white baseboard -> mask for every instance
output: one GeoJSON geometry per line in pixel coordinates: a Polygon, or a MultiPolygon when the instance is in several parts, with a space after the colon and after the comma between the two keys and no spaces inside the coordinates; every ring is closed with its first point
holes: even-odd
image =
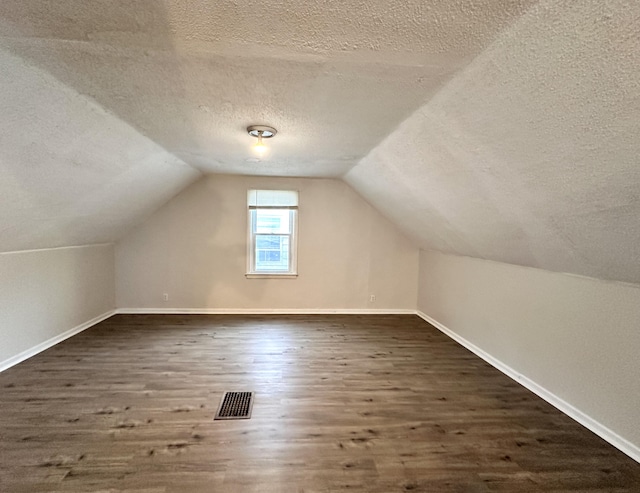
{"type": "Polygon", "coordinates": [[[79,325],[33,347],[5,360],[0,363],[0,372],[5,370],[69,338],[108,318],[116,313],[116,310],[110,310],[86,322],[79,325]]]}
{"type": "Polygon", "coordinates": [[[385,314],[404,314],[415,315],[416,311],[412,309],[323,309],[275,309],[259,308],[255,309],[251,308],[226,308],[222,309],[210,308],[118,308],[115,313],[122,314],[254,314],[263,315],[272,314],[276,315],[297,314],[305,315],[322,314],[374,314],[378,315],[385,314]]]}
{"type": "Polygon", "coordinates": [[[178,308],[121,308],[109,311],[52,338],[5,360],[0,363],[0,372],[5,370],[67,339],[116,314],[416,314],[415,310],[407,309],[247,309],[243,308],[235,309],[178,308]]]}
{"type": "Polygon", "coordinates": [[[173,308],[121,308],[109,311],[71,329],[31,348],[0,363],[0,372],[5,370],[83,331],[115,314],[379,314],[413,314],[420,317],[503,373],[511,378],[596,434],[638,462],[640,462],[640,448],[533,381],[503,363],[469,341],[454,332],[436,320],[422,312],[410,309],[249,309],[243,308],[231,309],[173,308]]]}
{"type": "Polygon", "coordinates": [[[640,463],[640,448],[554,394],[538,384],[492,356],[483,350],[434,319],[420,311],[415,311],[417,315],[497,369],[546,401],[621,451],[636,461],[640,463]]]}

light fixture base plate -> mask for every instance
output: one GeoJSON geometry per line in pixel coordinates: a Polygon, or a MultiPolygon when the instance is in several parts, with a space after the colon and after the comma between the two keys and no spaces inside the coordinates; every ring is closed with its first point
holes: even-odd
{"type": "Polygon", "coordinates": [[[247,131],[250,135],[255,137],[270,138],[274,136],[278,131],[274,128],[269,126],[263,125],[252,125],[247,127],[247,131]]]}

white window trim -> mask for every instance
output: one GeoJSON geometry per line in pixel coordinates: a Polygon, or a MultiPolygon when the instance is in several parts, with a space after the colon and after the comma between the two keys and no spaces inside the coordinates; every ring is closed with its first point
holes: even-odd
{"type": "Polygon", "coordinates": [[[294,279],[298,278],[297,265],[298,235],[298,222],[299,210],[298,206],[293,207],[285,206],[247,206],[247,246],[246,269],[245,278],[250,279],[294,279]],[[291,236],[290,260],[291,270],[287,271],[256,272],[252,270],[252,262],[255,251],[255,237],[252,231],[251,213],[252,209],[291,209],[295,210],[291,236]]]}
{"type": "Polygon", "coordinates": [[[275,273],[246,273],[245,276],[248,279],[266,279],[270,278],[277,279],[296,279],[298,276],[298,274],[286,273],[279,274],[275,273]]]}

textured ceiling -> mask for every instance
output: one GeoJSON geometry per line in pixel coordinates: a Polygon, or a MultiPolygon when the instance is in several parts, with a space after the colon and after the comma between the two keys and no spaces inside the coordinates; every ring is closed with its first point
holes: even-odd
{"type": "Polygon", "coordinates": [[[46,73],[27,65],[20,59],[0,50],[0,252],[112,241],[200,175],[198,172],[92,102],[81,97],[46,73]]]}
{"type": "Polygon", "coordinates": [[[516,0],[298,1],[267,0],[260,4],[190,0],[69,0],[47,1],[3,0],[0,4],[0,186],[0,251],[114,240],[202,172],[295,176],[341,176],[425,248],[600,278],[640,283],[640,2],[629,0],[516,0]],[[279,128],[268,158],[256,163],[244,127],[262,122],[279,128]]]}
{"type": "Polygon", "coordinates": [[[584,0],[571,2],[543,1],[525,14],[435,96],[412,115],[344,177],[347,181],[419,242],[423,248],[606,279],[640,283],[640,2],[584,0]]]}
{"type": "Polygon", "coordinates": [[[301,176],[341,176],[488,44],[534,0],[490,0],[298,1],[266,0],[258,4],[250,2],[197,0],[71,0],[47,1],[3,0],[0,4],[0,44],[97,103],[183,161],[205,172],[301,176]],[[257,163],[250,150],[251,138],[244,132],[247,124],[271,124],[280,131],[265,162],[257,163]]]}

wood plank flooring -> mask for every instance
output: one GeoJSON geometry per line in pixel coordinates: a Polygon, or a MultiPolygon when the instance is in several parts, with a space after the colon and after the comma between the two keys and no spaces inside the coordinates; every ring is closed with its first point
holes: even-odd
{"type": "Polygon", "coordinates": [[[640,492],[640,465],[493,368],[415,316],[172,316],[118,315],[0,374],[0,492],[298,492],[564,492],[640,492]],[[223,393],[236,390],[257,392],[251,420],[212,421],[223,393]]]}

